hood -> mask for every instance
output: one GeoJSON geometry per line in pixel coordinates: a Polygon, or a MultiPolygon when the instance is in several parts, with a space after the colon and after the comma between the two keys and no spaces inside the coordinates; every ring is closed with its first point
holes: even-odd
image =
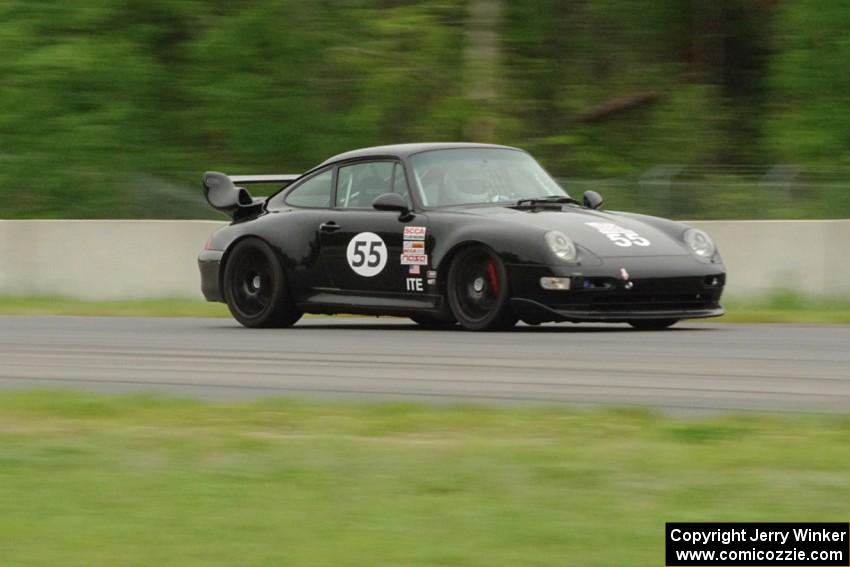
{"type": "MultiPolygon", "coordinates": [[[[613,212],[606,212],[569,206],[564,206],[562,210],[521,210],[508,207],[493,206],[467,209],[467,212],[477,215],[497,217],[512,224],[520,224],[546,231],[558,230],[570,237],[578,245],[585,248],[598,257],[623,257],[677,255],[691,255],[683,241],[658,227],[652,220],[657,220],[659,225],[664,221],[650,217],[613,212]]],[[[682,232],[688,228],[682,225],[682,232]]],[[[673,223],[666,221],[667,226],[673,223]]]]}

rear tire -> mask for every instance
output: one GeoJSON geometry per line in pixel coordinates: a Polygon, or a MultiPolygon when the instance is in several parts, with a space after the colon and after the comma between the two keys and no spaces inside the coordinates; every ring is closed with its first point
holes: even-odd
{"type": "Polygon", "coordinates": [[[448,301],[452,312],[460,325],[466,330],[483,331],[506,330],[514,326],[518,320],[510,308],[508,282],[506,270],[500,258],[490,249],[484,246],[476,245],[461,250],[452,262],[449,271],[447,286],[448,301]]]}
{"type": "Polygon", "coordinates": [[[640,330],[662,330],[670,327],[679,321],[675,319],[654,319],[650,320],[640,320],[630,321],[629,324],[634,328],[640,330]]]}
{"type": "Polygon", "coordinates": [[[292,301],[281,264],[271,247],[265,242],[256,238],[248,238],[239,242],[228,256],[224,271],[223,282],[224,299],[233,317],[243,326],[251,328],[275,328],[289,327],[299,320],[302,315],[292,301]]]}

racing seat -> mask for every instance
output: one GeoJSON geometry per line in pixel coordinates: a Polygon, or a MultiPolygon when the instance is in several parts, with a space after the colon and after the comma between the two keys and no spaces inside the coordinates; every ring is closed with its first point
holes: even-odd
{"type": "Polygon", "coordinates": [[[356,183],[358,194],[348,205],[352,208],[371,208],[374,201],[377,197],[390,191],[386,182],[378,177],[374,176],[360,180],[356,183]]]}

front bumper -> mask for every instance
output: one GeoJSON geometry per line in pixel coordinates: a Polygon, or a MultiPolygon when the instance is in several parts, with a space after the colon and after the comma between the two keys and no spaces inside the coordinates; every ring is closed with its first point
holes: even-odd
{"type": "Polygon", "coordinates": [[[220,282],[220,268],[223,252],[215,250],[204,250],[199,254],[198,263],[201,279],[201,290],[206,300],[213,302],[223,302],[224,300],[221,289],[220,282]]]}
{"type": "Polygon", "coordinates": [[[555,309],[531,300],[519,298],[512,298],[511,305],[514,313],[525,322],[533,324],[547,322],[607,322],[618,323],[643,320],[676,319],[674,320],[716,317],[723,315],[725,311],[721,305],[712,308],[700,309],[665,309],[661,308],[652,310],[628,309],[605,311],[586,309],[555,309]]]}
{"type": "Polygon", "coordinates": [[[720,301],[725,282],[725,269],[722,264],[707,264],[674,259],[659,260],[648,262],[644,259],[621,259],[578,272],[565,267],[526,266],[509,268],[512,294],[511,304],[516,315],[528,323],[539,323],[553,321],[591,322],[623,322],[658,319],[690,319],[722,316],[725,312],[720,301]],[[540,278],[547,276],[570,277],[571,290],[545,290],[540,288],[540,278]]]}

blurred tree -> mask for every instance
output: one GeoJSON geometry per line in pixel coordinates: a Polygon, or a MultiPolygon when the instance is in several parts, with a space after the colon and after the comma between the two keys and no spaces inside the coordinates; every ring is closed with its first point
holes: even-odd
{"type": "MultiPolygon", "coordinates": [[[[772,0],[522,0],[310,0],[75,0],[4,0],[0,8],[0,217],[184,216],[199,197],[198,179],[205,168],[239,172],[304,170],[336,152],[367,145],[410,141],[462,139],[510,143],[530,149],[557,176],[634,180],[661,164],[716,168],[787,161],[822,167],[847,162],[850,110],[844,67],[850,56],[850,43],[844,38],[850,12],[843,4],[822,0],[779,2],[772,0]]],[[[621,203],[636,201],[634,186],[621,182],[621,203]]],[[[826,198],[811,206],[828,212],[826,198]]]]}
{"type": "Polygon", "coordinates": [[[464,80],[466,84],[466,97],[469,101],[473,110],[468,118],[464,131],[466,138],[483,142],[494,142],[496,138],[496,130],[499,108],[501,84],[500,78],[500,25],[504,8],[502,0],[469,0],[469,20],[466,27],[464,51],[464,80]]]}
{"type": "Polygon", "coordinates": [[[846,70],[850,61],[850,37],[847,32],[850,27],[850,10],[845,3],[826,0],[801,0],[783,4],[776,27],[775,44],[776,55],[770,65],[769,86],[771,115],[767,124],[766,146],[777,158],[787,162],[807,164],[820,167],[850,166],[850,76],[846,70]]]}

